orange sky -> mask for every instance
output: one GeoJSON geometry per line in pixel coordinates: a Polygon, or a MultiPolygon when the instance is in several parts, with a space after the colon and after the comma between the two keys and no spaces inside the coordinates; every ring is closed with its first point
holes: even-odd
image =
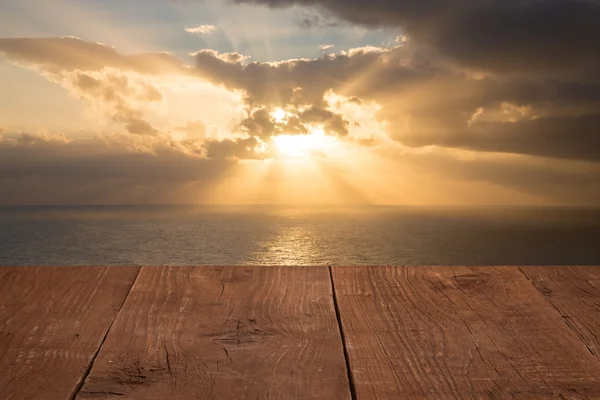
{"type": "Polygon", "coordinates": [[[50,9],[45,2],[7,0],[0,10],[0,205],[37,204],[143,204],[149,203],[274,204],[598,205],[600,194],[600,84],[597,73],[599,46],[585,36],[599,30],[586,15],[600,15],[595,3],[574,2],[573,9],[547,11],[541,4],[518,8],[515,1],[489,3],[503,13],[491,14],[467,0],[449,12],[432,8],[424,14],[408,6],[376,1],[371,6],[380,13],[353,3],[354,13],[333,1],[319,8],[317,0],[282,1],[275,10],[259,4],[235,6],[219,1],[178,3],[165,0],[96,3],[59,0],[50,9]],[[558,38],[546,29],[550,19],[558,28],[571,29],[573,36],[558,38]],[[530,20],[531,32],[516,25],[506,33],[503,23],[530,20]],[[470,19],[490,20],[485,39],[478,36],[483,27],[470,19]],[[570,26],[566,16],[581,13],[580,28],[570,26]],[[40,12],[56,17],[41,24],[40,12]]]}

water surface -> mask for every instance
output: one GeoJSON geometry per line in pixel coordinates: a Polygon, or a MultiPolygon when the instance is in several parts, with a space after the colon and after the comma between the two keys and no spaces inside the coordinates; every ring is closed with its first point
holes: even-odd
{"type": "Polygon", "coordinates": [[[340,207],[268,207],[151,206],[147,207],[42,207],[0,208],[0,265],[600,265],[600,209],[568,208],[480,208],[340,207]]]}

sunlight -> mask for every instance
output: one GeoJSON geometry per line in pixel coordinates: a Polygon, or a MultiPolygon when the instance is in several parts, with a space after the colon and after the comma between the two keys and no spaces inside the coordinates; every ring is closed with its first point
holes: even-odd
{"type": "Polygon", "coordinates": [[[326,135],[322,127],[312,129],[312,133],[307,135],[294,135],[286,134],[275,136],[273,140],[276,150],[283,156],[293,158],[305,158],[313,156],[324,155],[335,146],[337,141],[334,137],[326,135]]]}
{"type": "Polygon", "coordinates": [[[276,108],[271,115],[277,123],[283,123],[287,115],[285,111],[283,109],[279,108],[276,108]]]}

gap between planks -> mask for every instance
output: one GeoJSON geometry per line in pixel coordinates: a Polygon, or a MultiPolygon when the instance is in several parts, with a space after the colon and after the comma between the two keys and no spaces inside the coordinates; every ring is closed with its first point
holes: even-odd
{"type": "Polygon", "coordinates": [[[106,332],[93,356],[80,381],[74,390],[69,400],[75,400],[84,385],[86,380],[90,374],[93,367],[94,363],[98,356],[110,332],[112,327],[121,311],[131,292],[141,272],[144,267],[140,267],[127,293],[114,316],[106,332]]]}
{"type": "Polygon", "coordinates": [[[332,266],[328,266],[332,294],[334,307],[335,312],[340,336],[343,348],[343,353],[346,366],[348,380],[349,384],[349,388],[352,400],[357,400],[357,396],[355,383],[350,363],[346,338],[343,328],[339,306],[336,293],[334,280],[333,275],[332,266]]]}

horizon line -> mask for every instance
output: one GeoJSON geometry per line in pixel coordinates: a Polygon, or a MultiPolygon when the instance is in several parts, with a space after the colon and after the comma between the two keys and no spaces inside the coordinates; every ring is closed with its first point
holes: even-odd
{"type": "Polygon", "coordinates": [[[283,207],[312,208],[323,208],[327,207],[348,208],[600,208],[600,205],[526,205],[480,204],[468,205],[446,204],[340,204],[276,204],[254,203],[224,204],[172,204],[166,203],[148,204],[122,203],[120,204],[26,204],[0,205],[0,208],[58,208],[81,207],[113,208],[118,207],[138,207],[142,208],[147,207],[268,207],[279,208],[283,207]]]}

